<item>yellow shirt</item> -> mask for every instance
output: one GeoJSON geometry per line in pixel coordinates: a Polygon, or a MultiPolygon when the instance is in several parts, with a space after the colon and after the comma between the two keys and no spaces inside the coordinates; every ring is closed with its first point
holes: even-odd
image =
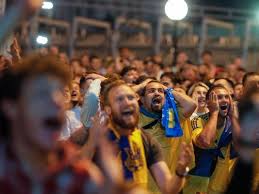
{"type": "MultiPolygon", "coordinates": [[[[183,192],[185,194],[195,194],[198,192],[202,192],[206,193],[208,189],[209,179],[208,177],[204,177],[192,175],[189,175],[187,178],[185,186],[183,192]]],[[[195,130],[198,128],[202,129],[202,128],[208,120],[208,114],[203,114],[205,115],[201,115],[198,117],[193,118],[191,121],[192,139],[196,139],[197,135],[199,134],[200,130],[195,130]]],[[[195,141],[192,142],[195,144],[195,141]]]]}
{"type": "Polygon", "coordinates": [[[255,169],[254,184],[253,188],[254,190],[258,188],[256,187],[259,187],[259,147],[256,151],[255,166],[254,170],[255,169]]]}
{"type": "MultiPolygon", "coordinates": [[[[175,138],[169,138],[165,136],[165,132],[163,128],[160,123],[158,123],[153,126],[149,129],[145,130],[150,133],[160,144],[162,148],[163,154],[166,162],[171,172],[174,173],[175,171],[176,166],[180,147],[181,143],[184,142],[191,143],[191,133],[190,120],[183,117],[181,109],[179,107],[179,113],[180,123],[183,130],[183,134],[185,134],[181,137],[175,138]]],[[[142,127],[147,125],[156,119],[147,116],[141,113],[140,114],[140,119],[139,126],[142,127]]],[[[154,193],[159,193],[159,190],[156,185],[150,174],[149,179],[149,190],[154,193]]],[[[195,163],[194,160],[194,153],[193,156],[193,161],[191,166],[193,167],[195,163]]]]}
{"type": "MultiPolygon", "coordinates": [[[[225,189],[229,182],[232,174],[233,168],[235,161],[235,159],[231,160],[230,157],[230,150],[231,144],[228,145],[228,146],[221,148],[221,151],[224,157],[224,159],[218,157],[218,161],[217,162],[216,167],[212,175],[209,179],[208,192],[208,194],[215,194],[224,193],[225,189]]],[[[199,142],[198,144],[197,138],[201,133],[206,123],[208,122],[209,118],[209,114],[206,114],[196,118],[196,122],[192,122],[192,127],[194,130],[192,135],[193,143],[199,147],[199,142]]],[[[221,127],[223,128],[217,129],[215,139],[209,147],[209,149],[212,148],[216,148],[217,146],[225,126],[221,127]]]]}

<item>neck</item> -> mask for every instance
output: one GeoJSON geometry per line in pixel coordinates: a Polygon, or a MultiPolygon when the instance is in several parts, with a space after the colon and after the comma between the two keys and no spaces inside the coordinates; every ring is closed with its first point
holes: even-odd
{"type": "Polygon", "coordinates": [[[126,129],[119,126],[113,123],[112,125],[114,130],[115,129],[117,131],[120,136],[127,136],[131,135],[131,134],[134,130],[136,128],[130,129],[126,129]]]}
{"type": "Polygon", "coordinates": [[[72,108],[76,107],[79,103],[78,101],[71,101],[72,107],[72,108]]]}
{"type": "Polygon", "coordinates": [[[48,160],[49,152],[38,149],[37,148],[36,146],[33,146],[26,141],[24,139],[20,134],[15,135],[14,133],[12,136],[12,149],[26,172],[34,179],[41,179],[46,175],[42,172],[47,172],[48,166],[48,160]]]}
{"type": "Polygon", "coordinates": [[[144,114],[148,114],[145,116],[151,116],[152,118],[152,114],[154,117],[160,117],[162,113],[162,111],[158,112],[153,112],[155,111],[150,110],[143,105],[141,108],[141,110],[144,114]]]}

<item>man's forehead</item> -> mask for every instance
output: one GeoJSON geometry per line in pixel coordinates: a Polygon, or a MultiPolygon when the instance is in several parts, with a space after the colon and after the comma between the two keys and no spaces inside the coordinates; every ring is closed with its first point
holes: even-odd
{"type": "Polygon", "coordinates": [[[259,75],[255,75],[253,76],[252,76],[249,78],[247,79],[250,81],[259,81],[259,75]]]}
{"type": "Polygon", "coordinates": [[[79,84],[75,82],[72,82],[72,86],[75,87],[79,86],[79,84]]]}
{"type": "Polygon", "coordinates": [[[129,71],[126,73],[126,75],[135,73],[139,73],[135,70],[133,69],[129,71]]]}
{"type": "Polygon", "coordinates": [[[112,91],[111,89],[110,94],[114,95],[118,96],[117,95],[127,94],[131,93],[129,94],[135,94],[135,93],[132,88],[126,85],[119,85],[119,86],[112,88],[112,91]]]}
{"type": "Polygon", "coordinates": [[[214,90],[216,94],[228,94],[230,93],[226,90],[228,89],[221,88],[217,88],[214,90]]]}
{"type": "Polygon", "coordinates": [[[148,83],[146,87],[146,89],[155,88],[162,88],[163,90],[163,85],[161,83],[155,82],[150,82],[152,83],[148,83]]]}

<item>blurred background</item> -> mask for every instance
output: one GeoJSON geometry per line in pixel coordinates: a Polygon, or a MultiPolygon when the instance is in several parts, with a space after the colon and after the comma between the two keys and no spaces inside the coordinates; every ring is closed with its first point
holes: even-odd
{"type": "MultiPolygon", "coordinates": [[[[22,47],[22,51],[28,52],[34,49],[51,45],[57,46],[63,51],[68,53],[70,57],[78,55],[86,50],[90,53],[105,57],[106,56],[117,56],[119,48],[127,47],[134,51],[139,58],[155,54],[162,54],[165,64],[172,61],[173,44],[176,39],[178,52],[182,50],[186,52],[194,63],[199,63],[201,53],[205,50],[211,50],[214,55],[214,59],[215,63],[223,66],[231,61],[238,56],[242,57],[244,61],[244,67],[248,70],[258,70],[259,64],[259,0],[251,0],[242,1],[234,0],[186,0],[189,9],[187,15],[183,20],[175,22],[166,17],[165,10],[166,0],[49,0],[44,2],[42,8],[35,17],[20,24],[15,33],[22,47]]],[[[6,10],[11,6],[16,4],[15,0],[0,0],[1,11],[6,10]]]]}

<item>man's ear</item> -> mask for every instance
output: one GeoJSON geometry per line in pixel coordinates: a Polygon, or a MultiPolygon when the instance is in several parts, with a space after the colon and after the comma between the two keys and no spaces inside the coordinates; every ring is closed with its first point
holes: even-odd
{"type": "Polygon", "coordinates": [[[106,113],[110,116],[112,114],[111,107],[107,105],[103,107],[105,108],[104,109],[106,113]]]}
{"type": "Polygon", "coordinates": [[[136,92],[136,98],[138,102],[140,99],[139,93],[138,95],[136,92]]]}
{"type": "Polygon", "coordinates": [[[1,104],[0,103],[1,107],[1,108],[4,113],[8,119],[9,119],[13,120],[16,116],[18,111],[17,110],[17,104],[14,102],[10,100],[3,100],[1,104]]]}
{"type": "Polygon", "coordinates": [[[140,96],[140,100],[143,105],[145,101],[145,100],[144,96],[140,96]]]}

